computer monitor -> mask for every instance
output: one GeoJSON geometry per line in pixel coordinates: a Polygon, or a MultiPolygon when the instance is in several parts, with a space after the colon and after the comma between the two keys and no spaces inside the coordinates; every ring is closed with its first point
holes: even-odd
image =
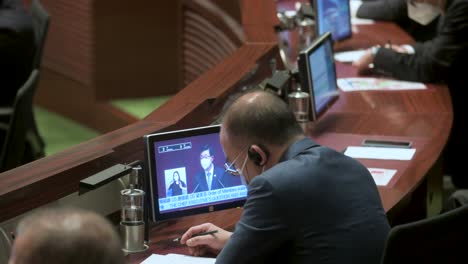
{"type": "Polygon", "coordinates": [[[298,67],[301,84],[303,91],[309,92],[311,100],[311,120],[315,120],[324,113],[327,108],[336,100],[339,94],[336,77],[336,73],[331,35],[331,33],[327,32],[315,40],[311,45],[300,52],[298,60],[298,67]]]}
{"type": "Polygon", "coordinates": [[[151,217],[154,222],[186,216],[242,206],[245,201],[247,193],[246,187],[241,181],[240,176],[232,175],[224,171],[225,156],[221,146],[219,137],[220,125],[210,126],[144,135],[145,149],[145,158],[149,179],[149,192],[151,203],[151,217]]]}
{"type": "Polygon", "coordinates": [[[314,8],[315,15],[316,31],[316,35],[320,36],[327,32],[331,32],[334,41],[340,41],[345,39],[351,37],[352,33],[351,20],[350,5],[349,0],[311,0],[314,8]]]}

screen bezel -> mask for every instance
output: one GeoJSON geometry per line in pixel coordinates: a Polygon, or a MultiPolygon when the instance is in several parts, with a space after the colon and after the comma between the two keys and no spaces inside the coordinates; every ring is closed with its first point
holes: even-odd
{"type": "Polygon", "coordinates": [[[220,125],[214,125],[210,126],[206,126],[181,130],[158,133],[143,136],[145,148],[145,165],[148,173],[149,185],[148,187],[150,199],[150,213],[152,222],[156,222],[166,220],[192,215],[211,212],[244,206],[246,198],[239,200],[226,202],[221,204],[211,205],[206,205],[199,207],[163,213],[159,212],[159,197],[158,184],[156,178],[157,166],[156,164],[154,142],[163,141],[174,139],[212,134],[220,132],[220,125]]]}
{"type": "Polygon", "coordinates": [[[334,60],[333,41],[332,37],[331,32],[326,32],[326,33],[314,40],[314,42],[308,47],[304,49],[299,53],[298,66],[299,73],[300,75],[301,85],[304,91],[309,91],[310,97],[310,111],[309,111],[311,122],[317,119],[336,101],[339,96],[339,90],[336,82],[337,78],[336,71],[336,66],[334,60]],[[335,81],[336,89],[336,94],[330,97],[324,106],[320,111],[317,111],[315,103],[315,97],[312,77],[310,71],[311,66],[308,58],[313,52],[327,42],[328,40],[331,46],[331,59],[335,65],[333,73],[335,81]]]}
{"type": "MultiPolygon", "coordinates": [[[[319,29],[321,21],[319,20],[318,11],[318,7],[317,1],[324,1],[322,0],[311,0],[312,3],[315,20],[315,36],[319,36],[319,29]]],[[[348,21],[350,26],[350,30],[348,34],[338,39],[334,39],[332,35],[332,38],[334,42],[338,42],[343,41],[352,37],[353,33],[352,34],[351,14],[350,5],[349,0],[348,0],[346,1],[345,1],[348,6],[348,21]]],[[[326,33],[326,32],[322,34],[322,35],[326,33]]]]}

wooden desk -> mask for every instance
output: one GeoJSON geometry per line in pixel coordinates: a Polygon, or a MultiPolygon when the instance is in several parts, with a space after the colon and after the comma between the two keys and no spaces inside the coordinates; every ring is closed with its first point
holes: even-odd
{"type": "MultiPolygon", "coordinates": [[[[269,63],[271,58],[280,58],[272,25],[277,23],[275,13],[275,0],[241,0],[242,22],[246,36],[246,42],[229,57],[179,92],[165,104],[143,120],[106,134],[56,155],[48,157],[0,174],[0,223],[28,211],[56,200],[78,190],[78,184],[81,179],[107,168],[116,163],[127,163],[137,159],[143,160],[143,144],[141,138],[145,133],[207,125],[214,121],[224,102],[231,93],[258,83],[271,74],[269,63]]],[[[381,92],[377,91],[342,93],[337,101],[318,122],[306,124],[307,133],[322,144],[341,150],[347,145],[360,143],[363,137],[404,137],[413,140],[417,149],[415,157],[410,162],[378,161],[363,160],[364,165],[397,168],[399,172],[388,187],[378,188],[386,211],[390,211],[425,181],[425,176],[435,164],[447,140],[452,122],[452,107],[448,89],[443,86],[430,85],[428,90],[420,91],[381,92]]],[[[137,263],[152,253],[187,253],[187,249],[170,241],[192,225],[209,221],[223,228],[232,229],[239,218],[242,209],[233,209],[220,212],[189,217],[156,225],[151,230],[151,243],[149,251],[127,257],[130,263],[137,263]]],[[[394,43],[403,43],[412,40],[393,24],[379,23],[375,25],[359,26],[354,38],[340,44],[346,49],[366,48],[376,43],[383,43],[389,39],[394,43]]],[[[350,66],[337,63],[338,77],[356,76],[355,69],[350,66]]]]}

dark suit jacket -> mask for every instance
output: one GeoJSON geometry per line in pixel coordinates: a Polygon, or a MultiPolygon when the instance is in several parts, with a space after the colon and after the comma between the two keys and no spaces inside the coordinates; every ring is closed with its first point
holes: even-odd
{"type": "MultiPolygon", "coordinates": [[[[239,185],[241,182],[239,177],[235,177],[225,172],[224,168],[214,166],[214,172],[211,189],[212,190],[239,185]]],[[[195,180],[194,191],[192,192],[197,192],[208,191],[208,185],[206,180],[206,176],[204,171],[200,171],[200,172],[196,174],[194,178],[195,180]]]]}
{"type": "Polygon", "coordinates": [[[22,9],[17,9],[5,4],[0,7],[0,76],[1,87],[0,106],[12,106],[16,93],[28,78],[32,70],[35,50],[34,37],[34,33],[32,25],[32,19],[29,13],[22,9]]]}
{"type": "Polygon", "coordinates": [[[379,263],[389,229],[389,225],[374,181],[368,170],[355,160],[328,148],[320,146],[308,138],[295,142],[283,155],[279,163],[252,180],[248,187],[248,195],[241,218],[228,242],[217,257],[216,263],[293,263],[347,263],[357,261],[362,264],[379,263]]]}
{"type": "MultiPolygon", "coordinates": [[[[468,130],[465,91],[468,87],[467,69],[468,57],[468,0],[447,0],[445,14],[439,18],[436,34],[431,40],[414,44],[415,55],[400,54],[388,49],[381,48],[375,57],[374,62],[375,69],[398,79],[413,81],[430,82],[445,82],[448,86],[452,100],[454,119],[450,137],[444,153],[444,173],[451,175],[454,183],[458,188],[468,188],[468,178],[463,163],[457,162],[459,155],[468,149],[468,130]]],[[[390,12],[393,8],[381,7],[379,8],[366,10],[366,12],[390,12]]],[[[379,2],[397,3],[404,0],[380,1],[379,2]]],[[[367,3],[361,7],[369,7],[372,3],[367,3]]]]}
{"type": "Polygon", "coordinates": [[[395,22],[397,24],[417,41],[424,41],[432,39],[435,35],[438,22],[438,18],[425,26],[422,25],[410,19],[407,14],[407,0],[381,0],[379,1],[375,1],[363,3],[357,11],[357,17],[378,20],[395,22]]]}

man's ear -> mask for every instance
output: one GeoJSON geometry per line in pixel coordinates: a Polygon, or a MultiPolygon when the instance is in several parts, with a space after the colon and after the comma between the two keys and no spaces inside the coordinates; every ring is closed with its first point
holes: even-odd
{"type": "Polygon", "coordinates": [[[264,166],[268,161],[269,155],[268,151],[264,147],[260,145],[254,144],[255,145],[251,145],[248,150],[248,156],[250,160],[252,160],[255,165],[260,166],[264,166]]]}

